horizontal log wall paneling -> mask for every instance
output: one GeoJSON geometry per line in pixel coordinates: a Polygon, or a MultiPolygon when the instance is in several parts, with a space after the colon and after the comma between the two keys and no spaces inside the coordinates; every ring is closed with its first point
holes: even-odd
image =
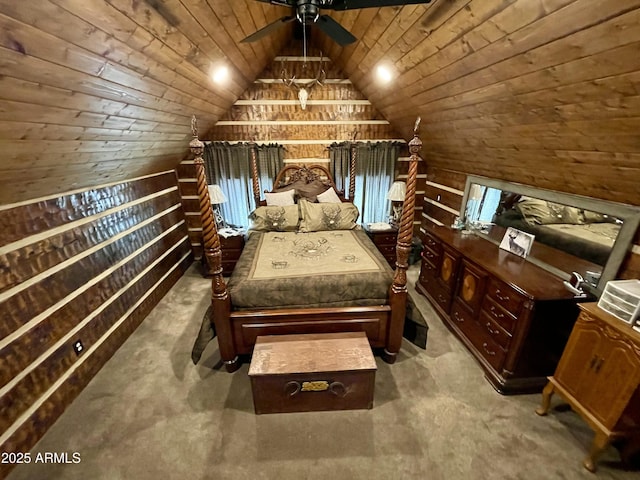
{"type": "Polygon", "coordinates": [[[450,226],[454,221],[455,217],[460,215],[461,203],[466,181],[466,175],[456,172],[435,167],[427,163],[427,175],[425,192],[422,198],[423,209],[421,219],[420,231],[424,233],[425,229],[430,225],[443,225],[450,226]]]}
{"type": "Polygon", "coordinates": [[[4,313],[0,331],[0,356],[3,360],[0,372],[0,450],[7,452],[28,451],[73,400],[101,367],[134,330],[191,263],[192,256],[174,170],[131,180],[63,194],[59,197],[38,199],[0,207],[0,271],[0,307],[4,313]],[[83,348],[77,355],[73,345],[81,340],[83,348]]]}

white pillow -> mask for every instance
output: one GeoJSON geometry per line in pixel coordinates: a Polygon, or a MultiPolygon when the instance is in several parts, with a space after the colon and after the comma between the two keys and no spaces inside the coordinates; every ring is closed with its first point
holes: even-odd
{"type": "Polygon", "coordinates": [[[267,206],[282,206],[295,205],[294,198],[295,192],[296,191],[292,189],[287,191],[275,193],[265,193],[265,197],[267,206]]]}
{"type": "Polygon", "coordinates": [[[329,188],[323,193],[317,195],[317,199],[319,203],[342,203],[339,197],[333,188],[329,188]]]}

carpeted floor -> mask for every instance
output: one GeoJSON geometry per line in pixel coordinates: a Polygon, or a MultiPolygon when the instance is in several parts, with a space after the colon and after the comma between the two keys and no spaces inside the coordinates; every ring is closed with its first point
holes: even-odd
{"type": "MultiPolygon", "coordinates": [[[[544,419],[534,414],[540,395],[502,396],[494,391],[471,356],[444,326],[423,297],[416,296],[416,302],[430,326],[426,352],[405,341],[398,363],[389,366],[377,358],[375,401],[373,410],[254,415],[247,365],[232,375],[221,369],[215,340],[209,344],[198,366],[191,364],[191,348],[209,301],[210,284],[193,266],[103,369],[31,452],[78,452],[81,463],[62,465],[29,464],[13,470],[9,480],[30,479],[221,479],[425,479],[434,480],[481,479],[638,479],[638,472],[623,471],[616,449],[607,450],[599,463],[596,477],[580,465],[592,438],[592,431],[571,411],[559,404],[544,419]]],[[[408,271],[411,285],[417,280],[417,266],[408,271]]]]}

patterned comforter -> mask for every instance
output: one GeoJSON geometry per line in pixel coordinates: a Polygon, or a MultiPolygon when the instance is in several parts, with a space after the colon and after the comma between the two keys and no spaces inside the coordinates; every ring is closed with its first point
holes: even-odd
{"type": "Polygon", "coordinates": [[[228,284],[228,289],[234,309],[359,306],[379,305],[387,303],[389,289],[393,276],[391,268],[363,230],[340,230],[308,233],[288,232],[252,232],[228,284]]]}

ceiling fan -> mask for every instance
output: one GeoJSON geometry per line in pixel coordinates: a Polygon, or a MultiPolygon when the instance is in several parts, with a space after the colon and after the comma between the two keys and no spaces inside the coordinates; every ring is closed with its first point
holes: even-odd
{"type": "Polygon", "coordinates": [[[374,7],[399,6],[414,4],[429,4],[433,0],[301,0],[255,0],[275,5],[292,8],[292,15],[283,17],[276,21],[260,29],[242,40],[243,44],[258,41],[273,31],[293,21],[297,20],[305,27],[312,24],[316,26],[341,46],[348,45],[356,41],[355,37],[330,16],[319,13],[321,9],[340,11],[374,7]]]}

